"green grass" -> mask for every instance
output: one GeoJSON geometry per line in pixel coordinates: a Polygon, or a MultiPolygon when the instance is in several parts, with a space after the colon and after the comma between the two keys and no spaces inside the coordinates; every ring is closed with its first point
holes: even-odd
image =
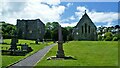
{"type": "MultiPolygon", "coordinates": [[[[0,68],[2,67],[2,60],[1,51],[0,53],[0,68]]],[[[1,46],[0,49],[1,50],[1,46]]]]}
{"type": "MultiPolygon", "coordinates": [[[[47,46],[53,43],[51,42],[49,42],[42,44],[43,43],[35,44],[35,41],[29,40],[24,40],[20,39],[19,41],[20,42],[16,44],[25,44],[25,43],[29,45],[31,48],[32,46],[33,51],[24,56],[14,56],[2,55],[2,66],[3,68],[8,66],[20,60],[29,56],[33,54],[39,50],[43,48],[45,47],[43,46],[47,46]]],[[[8,44],[3,44],[1,45],[0,43],[0,47],[3,47],[4,51],[5,50],[7,46],[9,49],[11,40],[9,39],[5,39],[4,42],[8,44]]],[[[18,47],[19,47],[19,46],[18,45],[18,47]]]]}
{"type": "Polygon", "coordinates": [[[36,66],[118,66],[118,42],[108,41],[71,41],[73,42],[65,43],[63,47],[64,47],[64,51],[66,56],[72,56],[76,59],[78,60],[71,60],[73,59],[69,60],[46,60],[47,58],[51,56],[55,56],[56,55],[57,47],[58,46],[53,47],[46,55],[36,66]]]}

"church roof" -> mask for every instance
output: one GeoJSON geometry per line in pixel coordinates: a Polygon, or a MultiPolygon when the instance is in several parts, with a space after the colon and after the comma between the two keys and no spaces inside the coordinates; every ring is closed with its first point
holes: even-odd
{"type": "Polygon", "coordinates": [[[76,27],[81,24],[82,24],[83,20],[85,19],[89,19],[91,21],[91,25],[92,24],[97,28],[90,18],[86,12],[86,11],[85,9],[85,13],[79,21],[75,27],[76,27]]]}

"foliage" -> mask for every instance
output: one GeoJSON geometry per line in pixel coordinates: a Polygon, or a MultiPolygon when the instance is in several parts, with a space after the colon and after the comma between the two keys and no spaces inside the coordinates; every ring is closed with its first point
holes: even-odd
{"type": "Polygon", "coordinates": [[[114,41],[118,41],[118,37],[113,37],[112,41],[113,40],[114,41]]]}
{"type": "Polygon", "coordinates": [[[108,41],[112,41],[112,37],[108,36],[103,40],[108,41]]]}
{"type": "Polygon", "coordinates": [[[100,35],[98,35],[98,41],[102,41],[103,39],[104,38],[100,35]]]}
{"type": "Polygon", "coordinates": [[[11,38],[13,34],[16,29],[16,26],[14,25],[3,22],[1,22],[2,24],[2,32],[3,38],[11,38]]]}
{"type": "Polygon", "coordinates": [[[120,26],[119,25],[111,26],[111,27],[103,27],[102,25],[101,27],[98,27],[98,40],[100,40],[101,36],[103,37],[102,39],[108,41],[108,40],[110,41],[113,40],[114,42],[115,40],[119,40],[120,39],[120,36],[118,34],[119,31],[120,31],[120,26]],[[104,37],[103,35],[105,35],[104,37]],[[100,36],[99,36],[100,35],[100,36]],[[115,38],[114,37],[115,37],[115,38]],[[117,38],[116,38],[117,37],[117,38]],[[114,38],[114,39],[113,38],[114,38]]]}
{"type": "Polygon", "coordinates": [[[115,41],[116,41],[120,40],[120,34],[118,33],[114,35],[112,40],[115,41]]]}
{"type": "MultiPolygon", "coordinates": [[[[47,39],[52,39],[54,41],[58,41],[58,31],[59,23],[58,22],[54,22],[50,23],[52,22],[47,22],[46,25],[45,29],[46,27],[46,32],[44,38],[47,39]]],[[[72,40],[72,33],[71,35],[72,31],[73,28],[68,26],[69,27],[62,27],[62,31],[63,37],[64,42],[68,40],[72,40]]]]}
{"type": "Polygon", "coordinates": [[[118,37],[119,41],[120,39],[120,34],[118,33],[114,35],[114,37],[118,37]]]}
{"type": "Polygon", "coordinates": [[[110,32],[106,32],[104,36],[104,40],[107,41],[111,41],[113,37],[113,34],[110,32]]]}

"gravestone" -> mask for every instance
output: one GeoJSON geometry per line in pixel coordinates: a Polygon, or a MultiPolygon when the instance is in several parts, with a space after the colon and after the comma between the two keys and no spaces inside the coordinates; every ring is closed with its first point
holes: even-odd
{"type": "Polygon", "coordinates": [[[26,44],[22,44],[21,46],[21,50],[23,51],[30,52],[34,50],[30,47],[25,43],[26,44]]]}
{"type": "Polygon", "coordinates": [[[44,38],[42,42],[44,45],[44,38]]]}
{"type": "Polygon", "coordinates": [[[38,38],[35,42],[37,45],[39,41],[39,40],[38,38]]]}
{"type": "Polygon", "coordinates": [[[60,25],[59,24],[58,35],[58,50],[56,56],[58,58],[64,58],[65,57],[63,48],[62,43],[63,45],[62,34],[62,30],[60,25]]]}
{"type": "Polygon", "coordinates": [[[28,48],[28,44],[27,46],[26,43],[25,44],[21,46],[22,51],[23,50],[26,50],[27,52],[28,48]]]}
{"type": "Polygon", "coordinates": [[[17,50],[17,46],[16,43],[18,43],[17,34],[16,30],[14,33],[14,36],[12,37],[10,49],[8,50],[17,50]]]}

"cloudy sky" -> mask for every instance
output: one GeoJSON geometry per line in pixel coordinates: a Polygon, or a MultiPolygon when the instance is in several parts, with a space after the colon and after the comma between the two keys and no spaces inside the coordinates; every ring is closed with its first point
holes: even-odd
{"type": "Polygon", "coordinates": [[[86,11],[89,16],[93,22],[94,22],[97,27],[100,26],[113,26],[118,24],[118,2],[73,2],[62,2],[59,0],[43,0],[35,1],[31,0],[17,1],[13,2],[6,0],[3,1],[5,2],[0,2],[0,16],[0,21],[4,21],[8,23],[16,25],[16,20],[19,19],[38,19],[38,18],[45,23],[50,22],[51,22],[55,21],[60,23],[63,27],[68,26],[75,26],[81,18],[82,16],[85,12],[86,9],[88,11],[86,11]]]}

